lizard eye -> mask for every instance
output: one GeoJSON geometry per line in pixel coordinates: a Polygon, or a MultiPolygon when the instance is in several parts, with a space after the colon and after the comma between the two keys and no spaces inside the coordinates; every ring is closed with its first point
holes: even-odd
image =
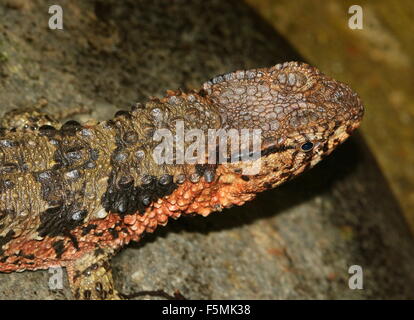
{"type": "Polygon", "coordinates": [[[300,149],[305,152],[308,152],[312,150],[314,146],[314,144],[312,142],[308,141],[301,145],[300,149]]]}

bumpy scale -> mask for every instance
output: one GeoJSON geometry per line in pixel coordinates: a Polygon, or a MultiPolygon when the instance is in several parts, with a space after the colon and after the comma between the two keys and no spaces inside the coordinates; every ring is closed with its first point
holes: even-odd
{"type": "MultiPolygon", "coordinates": [[[[266,68],[235,72],[219,76],[205,83],[200,90],[187,92],[169,91],[163,99],[152,99],[144,104],[138,104],[129,111],[119,111],[112,120],[99,123],[89,122],[82,125],[73,120],[60,125],[49,116],[38,111],[22,110],[9,112],[2,121],[0,132],[0,272],[43,269],[53,266],[66,267],[74,297],[82,299],[116,299],[120,297],[114,288],[108,259],[119,249],[131,241],[138,241],[144,233],[154,231],[158,225],[165,225],[170,217],[176,219],[182,215],[199,214],[205,216],[233,205],[241,205],[254,198],[257,193],[281,184],[313,166],[345,140],[360,123],[363,113],[361,101],[349,87],[322,74],[317,69],[303,63],[289,62],[266,68]],[[207,135],[209,129],[261,129],[262,140],[260,156],[260,170],[253,175],[244,175],[244,169],[253,164],[244,161],[211,163],[157,164],[153,155],[160,142],[155,137],[159,129],[168,129],[174,134],[180,121],[186,130],[200,129],[207,135]]],[[[183,146],[188,147],[191,142],[185,141],[183,146]]]]}

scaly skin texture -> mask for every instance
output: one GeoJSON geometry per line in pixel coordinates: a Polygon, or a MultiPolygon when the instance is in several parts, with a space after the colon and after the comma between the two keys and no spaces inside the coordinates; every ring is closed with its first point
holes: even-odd
{"type": "MultiPolygon", "coordinates": [[[[117,299],[120,295],[114,290],[108,258],[130,241],[138,241],[145,232],[153,232],[158,225],[165,225],[170,217],[176,219],[182,215],[199,214],[204,216],[234,205],[240,205],[254,198],[257,193],[281,184],[313,166],[331,152],[357,128],[363,115],[363,109],[360,99],[349,87],[322,74],[317,69],[302,63],[290,62],[268,68],[234,72],[217,77],[205,83],[201,90],[184,93],[169,91],[163,99],[152,99],[144,104],[138,104],[130,111],[119,111],[112,120],[99,123],[89,122],[82,125],[72,120],[61,126],[49,116],[38,111],[24,110],[7,114],[3,120],[0,136],[0,272],[43,269],[53,266],[66,266],[74,297],[86,299],[117,299]],[[156,138],[157,129],[169,129],[174,135],[179,122],[184,124],[184,130],[200,129],[207,135],[209,129],[262,129],[261,156],[252,162],[239,161],[233,163],[157,164],[153,155],[160,142],[156,138]],[[253,175],[246,175],[244,169],[260,162],[260,170],[253,175]]],[[[185,141],[184,145],[187,149],[193,141],[185,141]]],[[[226,157],[233,155],[228,150],[226,157]]]]}

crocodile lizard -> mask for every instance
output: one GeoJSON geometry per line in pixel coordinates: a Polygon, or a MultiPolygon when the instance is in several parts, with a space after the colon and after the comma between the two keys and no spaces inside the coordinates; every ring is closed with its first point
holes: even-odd
{"type": "MultiPolygon", "coordinates": [[[[242,205],[264,190],[275,187],[312,167],[336,148],[358,127],[363,115],[363,107],[360,98],[348,86],[325,75],[315,68],[301,62],[286,62],[272,67],[233,72],[218,76],[208,81],[198,90],[168,91],[163,98],[150,98],[144,103],[138,103],[128,111],[118,111],[113,119],[101,122],[91,120],[82,124],[72,120],[61,124],[51,116],[39,110],[21,110],[8,112],[2,119],[0,133],[0,272],[45,269],[54,266],[65,267],[73,295],[77,299],[118,299],[122,296],[115,290],[109,260],[116,252],[131,241],[138,241],[145,233],[152,232],[160,225],[165,226],[169,218],[199,214],[205,216],[235,205],[242,205]],[[160,164],[154,156],[154,151],[161,143],[154,138],[159,129],[167,129],[175,134],[180,120],[186,130],[199,129],[206,133],[211,129],[261,129],[260,156],[251,161],[230,161],[160,164]],[[254,174],[245,174],[246,167],[260,160],[259,171],[254,174]]],[[[191,142],[185,141],[186,148],[191,142]]]]}

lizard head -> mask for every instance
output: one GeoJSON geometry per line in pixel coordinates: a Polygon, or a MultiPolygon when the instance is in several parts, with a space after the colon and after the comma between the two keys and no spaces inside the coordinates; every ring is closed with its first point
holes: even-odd
{"type": "Polygon", "coordinates": [[[218,107],[224,129],[260,129],[262,141],[261,146],[261,160],[265,159],[268,166],[264,166],[260,172],[264,177],[267,169],[282,174],[288,178],[284,179],[273,173],[273,180],[267,182],[274,186],[292,177],[313,166],[330,153],[350,135],[359,125],[363,115],[363,106],[358,96],[346,85],[326,76],[315,68],[303,63],[289,62],[269,68],[235,72],[216,77],[204,84],[203,89],[218,107]]]}

